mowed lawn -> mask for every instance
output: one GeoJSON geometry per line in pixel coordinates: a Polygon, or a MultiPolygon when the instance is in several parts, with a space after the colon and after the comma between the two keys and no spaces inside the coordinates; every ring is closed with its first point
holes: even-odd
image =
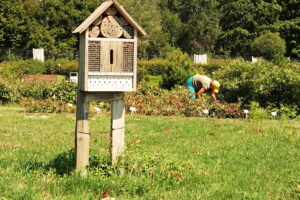
{"type": "Polygon", "coordinates": [[[220,199],[252,200],[300,199],[300,120],[250,120],[195,118],[145,116],[126,115],[126,151],[123,157],[116,166],[110,166],[108,150],[110,115],[90,116],[91,136],[89,173],[85,177],[73,171],[74,159],[74,142],[75,114],[32,114],[24,113],[19,107],[0,107],[0,200],[9,199],[101,199],[104,192],[118,200],[131,199],[155,199],[168,200],[197,199],[201,200],[220,199]]]}

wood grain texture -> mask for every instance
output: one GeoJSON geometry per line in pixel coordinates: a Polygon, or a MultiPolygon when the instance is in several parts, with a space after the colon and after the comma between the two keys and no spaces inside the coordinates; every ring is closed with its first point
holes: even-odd
{"type": "Polygon", "coordinates": [[[134,20],[120,4],[113,0],[108,0],[110,1],[106,1],[99,6],[91,15],[74,30],[73,33],[81,33],[87,29],[97,18],[103,14],[105,10],[106,10],[112,5],[114,5],[116,9],[117,9],[119,13],[133,28],[137,30],[140,35],[142,36],[146,35],[146,33],[142,27],[134,20]]]}
{"type": "Polygon", "coordinates": [[[134,74],[133,81],[133,90],[136,91],[137,85],[137,59],[138,47],[138,43],[137,32],[138,31],[134,30],[134,41],[135,39],[134,46],[134,59],[133,70],[134,74]]]}
{"type": "Polygon", "coordinates": [[[128,25],[126,26],[124,26],[124,30],[123,35],[126,39],[132,39],[134,36],[134,28],[133,30],[132,26],[128,25]]]}
{"type": "Polygon", "coordinates": [[[110,42],[104,41],[102,42],[101,43],[102,47],[100,48],[102,48],[101,59],[102,64],[102,68],[101,72],[112,72],[112,65],[110,63],[110,42]]]}
{"type": "Polygon", "coordinates": [[[89,128],[88,118],[89,104],[86,100],[86,94],[87,93],[78,91],[78,98],[77,109],[76,120],[75,141],[75,159],[76,167],[75,165],[76,170],[85,170],[89,163],[89,141],[90,137],[89,128]]]}
{"type": "Polygon", "coordinates": [[[117,163],[118,159],[121,155],[123,153],[125,145],[125,128],[124,130],[125,122],[125,114],[124,97],[124,93],[119,93],[122,95],[122,99],[118,100],[112,101],[111,105],[112,109],[111,114],[111,137],[110,146],[111,160],[112,164],[113,164],[117,163]]]}
{"type": "Polygon", "coordinates": [[[99,16],[101,16],[104,11],[111,6],[114,2],[110,0],[111,1],[106,1],[101,4],[94,12],[79,25],[73,32],[74,33],[81,33],[87,29],[99,16]]]}
{"type": "Polygon", "coordinates": [[[123,98],[123,97],[122,93],[118,92],[89,92],[88,94],[87,92],[86,100],[87,102],[98,101],[105,101],[122,100],[123,98]]]}
{"type": "Polygon", "coordinates": [[[107,9],[104,13],[107,15],[116,15],[118,11],[117,10],[113,5],[107,9]]]}
{"type": "Polygon", "coordinates": [[[79,72],[78,76],[79,76],[78,82],[78,86],[79,90],[83,91],[87,90],[87,83],[88,65],[88,39],[89,31],[86,31],[81,34],[80,35],[80,45],[79,49],[80,53],[79,64],[79,72]]]}
{"type": "Polygon", "coordinates": [[[123,32],[123,26],[121,21],[119,17],[115,16],[108,16],[103,19],[103,20],[100,27],[101,33],[101,35],[107,38],[118,38],[122,36],[123,32]]]}
{"type": "Polygon", "coordinates": [[[100,29],[99,26],[97,26],[91,25],[89,29],[89,36],[93,38],[94,38],[98,37],[100,33],[100,29]]]}
{"type": "Polygon", "coordinates": [[[123,52],[122,43],[118,42],[110,42],[111,44],[110,49],[113,53],[113,63],[111,64],[112,68],[112,72],[122,72],[122,66],[123,56],[123,52]]]}
{"type": "Polygon", "coordinates": [[[100,23],[101,23],[103,19],[102,15],[100,15],[92,24],[96,26],[100,25],[100,23]]]}
{"type": "Polygon", "coordinates": [[[122,72],[122,62],[123,54],[122,43],[118,42],[111,42],[103,41],[101,42],[102,46],[102,53],[101,58],[102,64],[102,68],[101,72],[122,72]],[[111,55],[111,51],[113,52],[111,55]],[[111,57],[112,55],[112,59],[111,57]]]}

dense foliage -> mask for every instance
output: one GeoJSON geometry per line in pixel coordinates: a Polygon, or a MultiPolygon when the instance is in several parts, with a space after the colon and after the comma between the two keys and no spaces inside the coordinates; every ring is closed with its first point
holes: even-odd
{"type": "MultiPolygon", "coordinates": [[[[239,107],[246,108],[253,102],[257,102],[260,107],[278,112],[289,117],[294,117],[300,113],[300,66],[299,62],[291,62],[286,59],[276,59],[272,61],[261,61],[255,64],[239,59],[211,59],[207,65],[193,64],[188,55],[176,50],[165,59],[142,60],[138,62],[138,77],[140,89],[135,93],[129,93],[127,106],[139,106],[139,114],[199,116],[205,107],[210,109],[215,116],[240,116],[239,107]],[[213,79],[218,80],[221,84],[220,92],[217,96],[218,100],[223,103],[218,105],[214,104],[210,108],[211,102],[202,107],[201,101],[191,100],[186,92],[185,85],[187,78],[196,73],[203,74],[208,76],[213,79]],[[236,110],[237,114],[230,114],[231,110],[236,110]],[[175,90],[180,86],[181,90],[175,90]]],[[[50,106],[49,110],[53,110],[51,103],[62,108],[54,110],[65,110],[66,103],[76,103],[76,85],[60,77],[57,81],[50,83],[22,82],[22,74],[51,73],[68,74],[68,72],[77,70],[77,62],[63,59],[57,60],[50,60],[44,63],[33,60],[23,60],[8,62],[2,62],[0,65],[0,75],[2,80],[0,86],[0,101],[3,103],[23,101],[25,99],[35,99],[34,103],[28,103],[23,104],[33,108],[28,110],[38,110],[36,104],[41,105],[41,111],[50,106]]]]}
{"type": "Polygon", "coordinates": [[[164,71],[162,75],[162,81],[161,86],[164,88],[168,89],[172,89],[175,85],[176,84],[184,85],[188,77],[192,76],[195,72],[193,63],[187,54],[182,54],[179,50],[175,50],[167,57],[166,62],[166,66],[164,67],[164,71]]]}
{"type": "Polygon", "coordinates": [[[268,60],[273,60],[277,57],[276,56],[280,57],[284,57],[284,55],[286,52],[286,48],[285,41],[279,36],[275,34],[271,33],[267,33],[254,39],[253,43],[251,45],[252,55],[256,56],[257,57],[262,57],[268,60]]]}
{"type": "Polygon", "coordinates": [[[0,63],[0,71],[1,77],[12,78],[12,77],[17,78],[22,78],[24,74],[25,75],[44,74],[56,74],[69,76],[69,72],[77,72],[78,70],[78,61],[65,59],[49,60],[45,61],[44,63],[34,59],[31,60],[17,60],[9,62],[5,61],[0,63]]]}
{"type": "MultiPolygon", "coordinates": [[[[166,1],[158,0],[118,0],[148,33],[146,37],[141,38],[139,42],[139,56],[146,58],[160,56],[165,56],[176,47],[189,54],[209,53],[214,55],[235,56],[247,56],[251,55],[250,46],[253,39],[268,32],[279,33],[286,43],[287,49],[286,55],[295,58],[300,58],[300,3],[296,0],[263,0],[259,1],[251,0],[218,0],[214,1],[200,0],[170,0],[166,1]]],[[[87,0],[83,1],[69,0],[0,0],[0,47],[23,48],[45,48],[47,55],[54,57],[68,57],[73,58],[78,48],[78,36],[71,33],[102,1],[98,0],[87,0]]]]}
{"type": "Polygon", "coordinates": [[[245,104],[249,104],[251,101],[255,101],[259,102],[261,106],[266,107],[270,104],[274,104],[278,106],[281,104],[290,105],[296,105],[300,108],[299,100],[300,98],[300,67],[299,63],[291,63],[281,66],[276,65],[270,62],[261,62],[257,64],[253,64],[246,62],[238,62],[231,64],[219,71],[214,72],[216,77],[222,84],[222,91],[220,95],[223,101],[230,102],[235,102],[239,101],[245,104]]]}

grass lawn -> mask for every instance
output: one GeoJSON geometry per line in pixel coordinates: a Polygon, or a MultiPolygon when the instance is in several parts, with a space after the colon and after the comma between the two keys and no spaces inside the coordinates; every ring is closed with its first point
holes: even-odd
{"type": "Polygon", "coordinates": [[[74,157],[74,140],[75,114],[53,114],[49,115],[24,113],[19,107],[0,107],[0,200],[9,199],[102,199],[102,193],[106,191],[118,200],[131,199],[163,199],[168,200],[185,199],[218,200],[222,199],[251,200],[300,199],[300,120],[245,120],[171,117],[126,116],[126,153],[116,166],[109,166],[108,141],[110,120],[109,115],[90,117],[91,129],[91,153],[89,172],[87,176],[83,177],[73,171],[74,157]]]}

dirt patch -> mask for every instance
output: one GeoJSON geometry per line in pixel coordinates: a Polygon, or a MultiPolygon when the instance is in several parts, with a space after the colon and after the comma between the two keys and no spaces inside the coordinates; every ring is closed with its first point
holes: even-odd
{"type": "Polygon", "coordinates": [[[56,81],[60,75],[45,75],[39,74],[37,75],[24,75],[23,78],[24,83],[33,83],[31,82],[38,83],[50,83],[56,81]]]}

